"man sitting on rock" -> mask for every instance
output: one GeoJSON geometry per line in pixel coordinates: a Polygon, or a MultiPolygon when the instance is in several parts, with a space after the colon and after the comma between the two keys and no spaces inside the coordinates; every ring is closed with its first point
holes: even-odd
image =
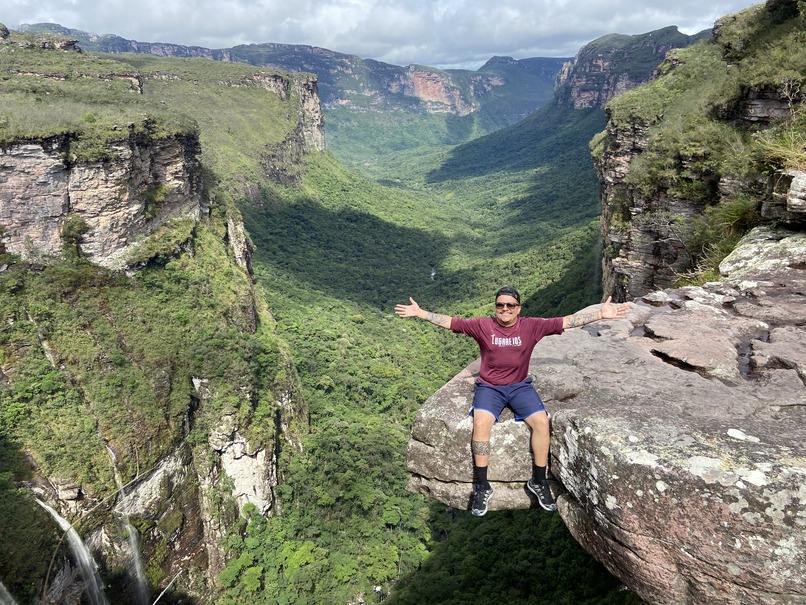
{"type": "Polygon", "coordinates": [[[417,317],[444,328],[473,337],[480,345],[481,367],[473,401],[473,430],[471,444],[474,467],[474,490],[471,510],[474,515],[481,516],[487,512],[493,489],[487,478],[491,430],[506,405],[512,409],[516,420],[525,422],[531,428],[531,447],[533,455],[532,477],[526,484],[527,489],[535,495],[541,507],[550,512],[555,512],[557,507],[549,488],[546,472],[548,461],[550,435],[548,414],[528,375],[531,354],[538,341],[545,336],[562,333],[564,329],[583,325],[602,319],[615,319],[623,317],[629,311],[626,304],[612,304],[610,296],[598,311],[581,311],[571,315],[549,319],[528,317],[520,318],[520,295],[514,287],[506,286],[497,291],[495,299],[495,316],[464,319],[433,313],[420,308],[412,297],[409,305],[401,304],[395,306],[395,313],[402,318],[417,317]]]}

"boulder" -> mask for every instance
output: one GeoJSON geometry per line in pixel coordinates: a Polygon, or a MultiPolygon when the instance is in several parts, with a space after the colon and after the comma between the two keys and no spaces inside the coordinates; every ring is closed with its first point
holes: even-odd
{"type": "MultiPolygon", "coordinates": [[[[648,603],[806,603],[806,457],[803,445],[806,435],[806,234],[760,229],[751,233],[721,266],[723,281],[653,293],[629,303],[631,310],[625,319],[599,322],[543,339],[535,349],[530,368],[536,387],[552,416],[551,475],[560,515],[581,545],[648,603]]],[[[414,420],[408,454],[409,488],[460,509],[469,507],[472,476],[469,411],[478,361],[459,374],[426,402],[414,420]]],[[[490,511],[538,506],[523,487],[531,468],[528,427],[505,414],[493,429],[489,475],[495,489],[490,511]]]]}

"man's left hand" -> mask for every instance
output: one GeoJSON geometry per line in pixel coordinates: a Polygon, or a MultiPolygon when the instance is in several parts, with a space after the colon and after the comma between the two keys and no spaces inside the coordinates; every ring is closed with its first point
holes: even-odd
{"type": "Polygon", "coordinates": [[[616,319],[624,317],[629,311],[629,306],[623,303],[615,304],[611,302],[613,296],[609,296],[607,300],[602,305],[600,311],[602,319],[616,319]]]}

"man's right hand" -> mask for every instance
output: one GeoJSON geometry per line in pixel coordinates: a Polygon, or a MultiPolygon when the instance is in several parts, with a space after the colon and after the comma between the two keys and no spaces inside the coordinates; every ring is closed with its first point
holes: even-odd
{"type": "Polygon", "coordinates": [[[420,307],[414,299],[410,297],[409,300],[411,304],[407,305],[403,304],[399,304],[395,306],[395,312],[398,316],[403,318],[412,317],[419,317],[420,307]]]}

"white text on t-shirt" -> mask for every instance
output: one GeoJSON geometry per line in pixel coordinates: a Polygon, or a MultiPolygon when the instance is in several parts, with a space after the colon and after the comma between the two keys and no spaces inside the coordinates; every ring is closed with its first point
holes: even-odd
{"type": "Polygon", "coordinates": [[[523,344],[520,336],[512,337],[504,338],[506,337],[499,337],[492,333],[491,338],[491,343],[493,346],[504,347],[519,347],[523,344]]]}

